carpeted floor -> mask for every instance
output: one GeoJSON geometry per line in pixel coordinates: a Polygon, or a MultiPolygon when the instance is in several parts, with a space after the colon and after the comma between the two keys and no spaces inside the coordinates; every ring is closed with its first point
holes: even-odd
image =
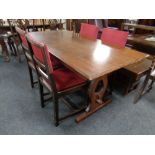
{"type": "MultiPolygon", "coordinates": [[[[114,93],[112,97],[112,103],[107,106],[79,124],[76,124],[74,120],[75,117],[72,117],[65,120],[57,127],[54,126],[52,118],[53,114],[52,106],[52,102],[50,103],[43,109],[40,106],[40,104],[38,88],[31,89],[30,84],[27,67],[24,59],[23,63],[18,63],[15,58],[12,57],[10,63],[4,63],[1,57],[0,60],[0,134],[50,134],[54,135],[59,134],[102,134],[106,135],[121,134],[155,134],[155,97],[154,93],[155,91],[155,87],[151,92],[147,94],[140,100],[138,104],[134,105],[133,103],[134,91],[127,96],[122,96],[118,93],[114,93]]],[[[74,101],[78,101],[80,98],[80,96],[73,96],[74,101]]]]}

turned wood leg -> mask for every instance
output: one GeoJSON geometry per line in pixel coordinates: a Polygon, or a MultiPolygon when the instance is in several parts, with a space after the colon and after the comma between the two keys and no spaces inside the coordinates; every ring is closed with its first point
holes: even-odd
{"type": "Polygon", "coordinates": [[[59,124],[59,102],[57,98],[54,98],[54,121],[56,128],[59,124]]]}
{"type": "Polygon", "coordinates": [[[90,85],[89,88],[88,92],[89,98],[89,105],[86,109],[85,112],[76,117],[76,122],[78,123],[80,122],[92,114],[106,105],[112,101],[110,100],[105,100],[105,95],[108,83],[108,79],[106,74],[105,76],[102,77],[94,80],[93,81],[92,80],[90,85]]]}
{"type": "Polygon", "coordinates": [[[40,95],[41,107],[44,108],[45,107],[44,102],[43,87],[42,85],[39,81],[39,89],[40,95]]]}
{"type": "Polygon", "coordinates": [[[34,82],[32,69],[28,66],[29,73],[31,85],[31,88],[34,88],[34,82]]]}

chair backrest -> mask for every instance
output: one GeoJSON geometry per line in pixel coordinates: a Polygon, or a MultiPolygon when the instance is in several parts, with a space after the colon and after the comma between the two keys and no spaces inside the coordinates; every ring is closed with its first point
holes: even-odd
{"type": "Polygon", "coordinates": [[[32,38],[28,33],[26,36],[26,37],[29,47],[31,54],[33,57],[34,63],[36,66],[37,71],[38,69],[39,74],[41,70],[41,76],[42,74],[43,72],[44,74],[44,75],[48,76],[49,74],[53,73],[53,66],[51,61],[50,56],[47,45],[44,44],[37,41],[33,39],[32,38]]]}
{"type": "Polygon", "coordinates": [[[128,32],[122,31],[116,29],[110,28],[103,28],[101,37],[102,43],[112,46],[115,46],[119,48],[124,48],[127,41],[128,36],[128,32]]]}
{"type": "Polygon", "coordinates": [[[80,36],[81,37],[82,37],[92,40],[96,40],[97,38],[98,32],[99,30],[97,26],[85,23],[81,23],[80,36]]]}
{"type": "Polygon", "coordinates": [[[27,33],[26,38],[28,43],[29,49],[31,53],[34,63],[38,78],[38,79],[46,88],[55,93],[56,93],[56,86],[53,77],[52,72],[53,74],[53,66],[51,61],[50,56],[47,45],[46,45],[35,40],[28,34],[27,33]]]}
{"type": "Polygon", "coordinates": [[[18,34],[22,44],[23,48],[28,49],[28,46],[27,41],[25,36],[27,33],[27,32],[23,30],[18,27],[15,27],[16,31],[18,34]]]}
{"type": "Polygon", "coordinates": [[[56,91],[56,87],[52,73],[53,73],[53,66],[51,61],[50,56],[47,45],[44,44],[34,40],[34,38],[33,40],[29,34],[27,34],[26,37],[28,43],[29,49],[31,53],[35,67],[37,73],[38,79],[49,91],[53,91],[55,95],[56,91]]]}

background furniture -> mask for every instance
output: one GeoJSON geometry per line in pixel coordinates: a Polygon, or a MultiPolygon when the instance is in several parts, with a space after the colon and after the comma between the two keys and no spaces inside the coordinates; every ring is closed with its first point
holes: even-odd
{"type": "Polygon", "coordinates": [[[134,103],[137,103],[139,100],[145,93],[150,91],[153,83],[154,82],[153,79],[154,81],[154,76],[155,62],[155,57],[152,58],[152,63],[148,72],[141,86],[138,90],[138,94],[135,96],[134,103]],[[148,84],[150,79],[152,80],[152,81],[148,88],[147,87],[148,84]],[[146,88],[146,92],[145,90],[146,88]]]}
{"type": "Polygon", "coordinates": [[[72,29],[75,33],[79,33],[80,31],[81,23],[88,23],[88,19],[66,19],[66,29],[70,31],[72,31],[72,29]]]}
{"type": "Polygon", "coordinates": [[[0,23],[0,33],[1,33],[0,37],[3,53],[4,56],[6,61],[9,61],[9,52],[7,47],[7,43],[8,45],[12,55],[17,56],[17,60],[18,59],[20,63],[21,61],[21,56],[22,52],[18,47],[20,43],[19,39],[18,38],[15,30],[15,26],[17,26],[22,29],[29,32],[30,31],[44,31],[48,29],[50,30],[63,29],[63,27],[64,21],[63,23],[61,19],[41,19],[12,19],[2,20],[1,18],[0,23]]]}
{"type": "Polygon", "coordinates": [[[5,41],[5,34],[3,34],[3,31],[0,35],[0,42],[2,49],[2,54],[4,57],[4,59],[7,63],[10,59],[9,58],[9,55],[7,47],[5,41]]]}
{"type": "Polygon", "coordinates": [[[143,60],[137,63],[132,64],[121,69],[117,71],[115,78],[115,82],[113,83],[115,86],[115,88],[119,88],[122,91],[123,95],[126,95],[133,90],[135,90],[138,86],[140,83],[141,78],[145,76],[147,76],[148,72],[150,71],[150,67],[152,63],[150,60],[146,59],[144,60],[143,60]]]}
{"type": "MultiPolygon", "coordinates": [[[[135,97],[135,101],[134,102],[136,103],[144,93],[144,90],[146,86],[148,81],[150,80],[148,79],[153,77],[150,75],[153,70],[152,68],[155,68],[153,67],[154,62],[154,58],[155,52],[154,54],[155,48],[155,42],[153,41],[146,40],[146,38],[147,38],[154,35],[155,27],[153,26],[140,25],[136,24],[131,24],[125,23],[122,25],[122,29],[124,29],[125,26],[130,27],[134,27],[135,29],[134,33],[128,37],[128,44],[132,45],[132,48],[136,49],[141,51],[152,55],[153,57],[153,59],[151,61],[150,59],[146,61],[139,63],[143,66],[138,65],[138,67],[133,65],[132,68],[134,69],[133,71],[134,73],[136,68],[137,69],[136,71],[137,75],[136,73],[137,78],[139,77],[138,70],[143,76],[143,73],[147,73],[144,75],[146,75],[145,80],[143,82],[142,86],[139,91],[138,95],[135,97]],[[137,29],[138,30],[144,30],[146,34],[136,34],[137,29]]],[[[127,67],[126,69],[128,69],[127,67]]]]}

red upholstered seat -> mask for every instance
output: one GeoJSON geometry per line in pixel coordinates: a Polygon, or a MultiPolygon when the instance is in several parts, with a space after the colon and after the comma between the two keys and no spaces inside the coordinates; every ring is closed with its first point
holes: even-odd
{"type": "Polygon", "coordinates": [[[62,66],[62,62],[57,58],[51,54],[50,53],[50,58],[52,62],[53,66],[58,67],[62,66]]]}
{"type": "Polygon", "coordinates": [[[98,32],[99,30],[97,26],[89,24],[83,23],[82,22],[80,32],[80,36],[88,39],[95,40],[97,39],[98,32]]]}
{"type": "Polygon", "coordinates": [[[53,77],[55,81],[56,85],[57,91],[62,91],[72,87],[77,86],[86,82],[86,79],[85,79],[78,74],[77,74],[66,68],[60,68],[62,69],[58,69],[53,72],[53,77]]]}
{"type": "Polygon", "coordinates": [[[128,36],[128,32],[122,31],[116,29],[110,28],[103,28],[101,39],[103,43],[108,45],[120,47],[118,48],[124,48],[127,41],[128,36]]]}

